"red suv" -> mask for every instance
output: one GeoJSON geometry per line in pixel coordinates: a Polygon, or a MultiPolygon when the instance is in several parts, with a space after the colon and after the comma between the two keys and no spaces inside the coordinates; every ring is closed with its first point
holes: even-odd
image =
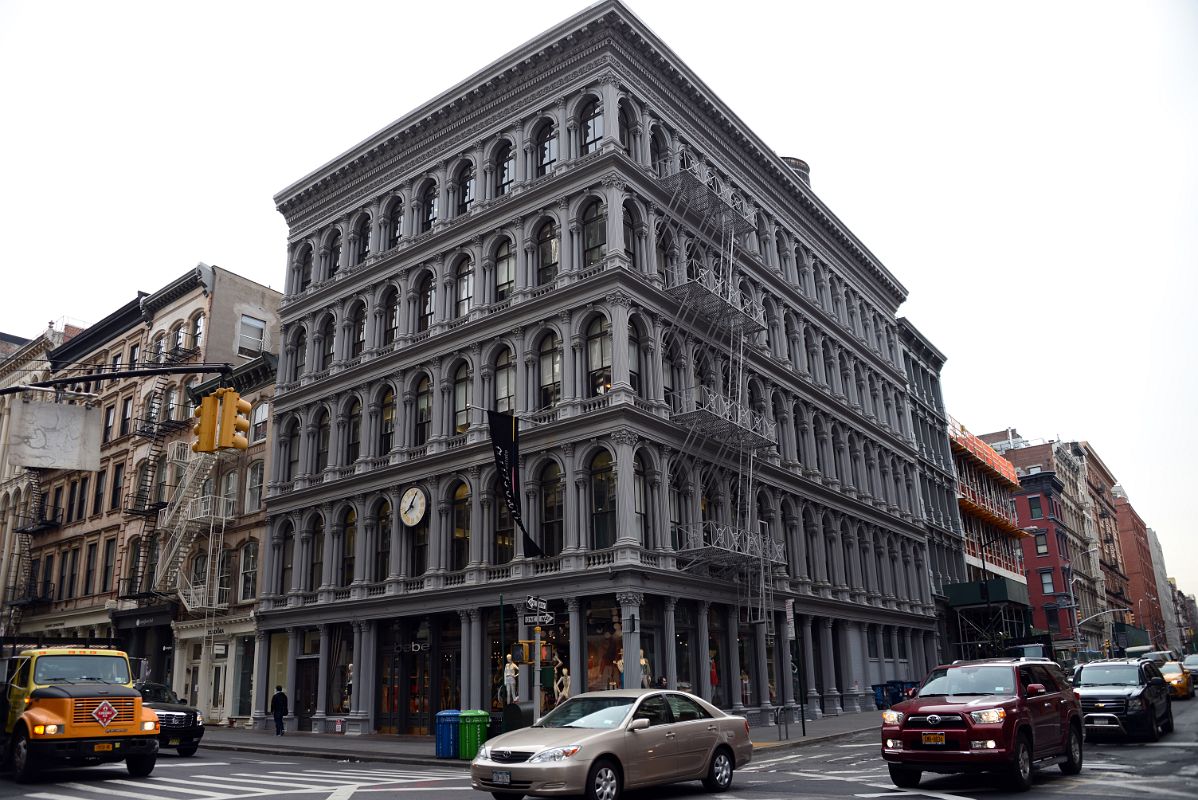
{"type": "Polygon", "coordinates": [[[1078,774],[1082,767],[1083,730],[1080,703],[1060,668],[1049,660],[1021,658],[960,662],[934,668],[914,696],[883,712],[882,753],[895,785],[906,789],[917,786],[923,773],[999,772],[1006,776],[1014,789],[1025,790],[1031,787],[1033,769],[1056,763],[1064,774],[1078,774]]]}

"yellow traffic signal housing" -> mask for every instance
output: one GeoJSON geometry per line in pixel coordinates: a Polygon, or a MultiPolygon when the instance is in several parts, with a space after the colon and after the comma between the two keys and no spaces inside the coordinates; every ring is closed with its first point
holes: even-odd
{"type": "Polygon", "coordinates": [[[200,404],[193,413],[196,420],[194,431],[196,439],[191,448],[193,452],[213,452],[216,448],[216,440],[219,402],[217,397],[209,395],[202,398],[200,404]]]}
{"type": "Polygon", "coordinates": [[[220,397],[220,424],[218,436],[218,448],[230,448],[245,450],[248,446],[248,433],[250,426],[248,414],[252,407],[248,401],[242,399],[238,393],[231,389],[217,390],[220,397]]]}

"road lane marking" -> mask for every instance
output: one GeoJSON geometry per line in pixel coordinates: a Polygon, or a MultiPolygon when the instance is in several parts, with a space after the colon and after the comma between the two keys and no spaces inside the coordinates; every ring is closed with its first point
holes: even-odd
{"type": "MultiPolygon", "coordinates": [[[[182,794],[191,795],[212,799],[227,796],[222,793],[178,787],[160,785],[156,787],[159,791],[168,792],[173,792],[182,794]]],[[[143,779],[139,781],[120,779],[105,779],[104,784],[118,784],[136,787],[147,788],[149,784],[147,780],[143,779]]]]}
{"type": "Polygon", "coordinates": [[[327,800],[348,800],[354,794],[358,787],[354,786],[342,786],[329,794],[327,800]]]}
{"type": "Polygon", "coordinates": [[[97,782],[93,784],[74,782],[64,782],[56,785],[60,787],[110,796],[128,798],[132,800],[163,800],[161,795],[139,793],[118,789],[106,788],[105,782],[97,782]]]}

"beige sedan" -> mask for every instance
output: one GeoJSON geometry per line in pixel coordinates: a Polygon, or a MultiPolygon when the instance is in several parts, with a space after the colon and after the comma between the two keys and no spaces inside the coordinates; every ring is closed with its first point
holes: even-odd
{"type": "Polygon", "coordinates": [[[729,715],[701,699],[684,692],[642,689],[589,692],[570,698],[531,727],[510,732],[486,741],[471,765],[472,788],[490,792],[499,800],[517,800],[525,796],[583,795],[590,800],[617,800],[624,789],[700,779],[711,792],[729,789],[734,770],[750,762],[752,751],[747,720],[729,715]]]}

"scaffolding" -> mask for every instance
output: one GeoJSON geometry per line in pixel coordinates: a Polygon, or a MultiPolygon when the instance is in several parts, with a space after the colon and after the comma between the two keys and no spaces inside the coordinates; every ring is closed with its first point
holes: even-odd
{"type": "Polygon", "coordinates": [[[774,577],[785,565],[784,548],[755,517],[755,470],[758,450],[777,447],[777,425],[746,402],[745,352],[767,328],[763,306],[739,287],[736,264],[738,238],[757,230],[741,199],[714,179],[703,179],[702,166],[682,154],[679,164],[659,164],[660,184],[670,198],[664,209],[665,218],[690,237],[679,263],[661,266],[665,273],[665,291],[677,304],[672,323],[675,331],[727,366],[720,389],[696,379],[689,388],[677,388],[668,398],[671,421],[686,432],[680,463],[688,467],[724,468],[735,474],[737,488],[728,522],[706,519],[674,527],[673,542],[680,570],[735,584],[739,602],[751,624],[765,624],[772,634],[774,602],[774,577]]]}

